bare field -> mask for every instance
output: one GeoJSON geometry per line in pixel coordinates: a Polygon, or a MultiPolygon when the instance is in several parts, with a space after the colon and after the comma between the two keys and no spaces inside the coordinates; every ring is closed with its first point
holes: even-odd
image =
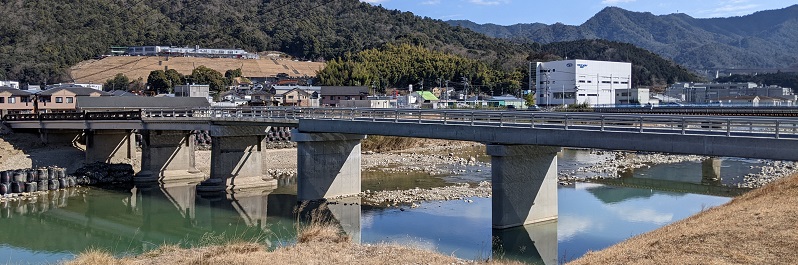
{"type": "Polygon", "coordinates": [[[239,59],[217,58],[177,57],[143,56],[114,56],[96,60],[89,60],[81,62],[70,68],[70,75],[75,82],[100,84],[120,73],[125,74],[129,79],[134,80],[140,78],[146,80],[151,71],[158,70],[173,69],[185,75],[190,75],[193,69],[202,65],[223,73],[227,70],[241,68],[244,76],[273,76],[279,73],[285,73],[292,77],[309,76],[315,76],[317,71],[324,67],[325,63],[296,61],[280,59],[275,60],[269,59],[239,59]]]}

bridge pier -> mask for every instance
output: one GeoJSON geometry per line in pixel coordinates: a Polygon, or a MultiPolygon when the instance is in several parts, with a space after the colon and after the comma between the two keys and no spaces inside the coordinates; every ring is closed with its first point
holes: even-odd
{"type": "Polygon", "coordinates": [[[141,171],[135,175],[134,180],[137,182],[162,182],[191,179],[199,179],[203,177],[200,171],[196,169],[195,164],[194,141],[192,131],[176,130],[142,130],[142,160],[141,171]]]}
{"type": "Polygon", "coordinates": [[[295,130],[291,133],[293,141],[297,142],[297,193],[299,201],[312,200],[357,194],[361,192],[361,140],[365,139],[365,135],[333,133],[302,133],[295,130]]]}
{"type": "MultiPolygon", "coordinates": [[[[132,130],[86,130],[84,133],[86,148],[85,152],[86,156],[86,163],[98,162],[113,163],[129,163],[131,159],[135,156],[136,147],[135,140],[135,135],[132,130]]],[[[68,134],[64,140],[70,139],[68,134]]]]}
{"type": "Polygon", "coordinates": [[[558,218],[557,181],[557,153],[562,149],[558,147],[529,145],[500,145],[492,144],[486,146],[487,154],[491,156],[492,190],[492,216],[493,228],[500,229],[553,220],[558,218]]]}
{"type": "Polygon", "coordinates": [[[236,190],[260,188],[277,186],[276,180],[264,175],[263,170],[262,150],[266,140],[265,135],[269,127],[247,126],[228,127],[220,126],[210,130],[212,140],[211,163],[211,170],[210,177],[198,185],[197,190],[203,192],[215,192],[229,190],[236,190]]]}
{"type": "Polygon", "coordinates": [[[721,173],[722,159],[715,157],[711,157],[702,161],[702,179],[701,183],[709,185],[720,185],[721,181],[721,173]]]}

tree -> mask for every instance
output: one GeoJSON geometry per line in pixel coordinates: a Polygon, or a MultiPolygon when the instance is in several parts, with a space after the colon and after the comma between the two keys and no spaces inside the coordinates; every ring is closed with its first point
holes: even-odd
{"type": "Polygon", "coordinates": [[[192,71],[191,78],[194,83],[199,84],[209,85],[211,91],[222,92],[226,90],[227,85],[226,80],[221,73],[213,69],[206,67],[204,65],[196,68],[192,71]]]}
{"type": "Polygon", "coordinates": [[[176,86],[182,84],[184,84],[185,78],[182,74],[173,69],[169,69],[165,71],[165,74],[167,78],[170,82],[170,89],[172,89],[176,86]]]}
{"type": "Polygon", "coordinates": [[[536,103],[535,98],[535,94],[531,93],[529,93],[524,96],[524,97],[527,106],[534,106],[536,103]]]}
{"type": "Polygon", "coordinates": [[[227,70],[224,75],[225,78],[230,79],[232,80],[233,78],[240,77],[242,76],[242,72],[241,68],[238,68],[234,70],[227,70]]]}
{"type": "Polygon", "coordinates": [[[154,90],[160,93],[168,93],[171,88],[171,83],[166,74],[163,70],[154,70],[156,71],[151,71],[147,79],[147,84],[150,90],[154,90]]]}
{"type": "Polygon", "coordinates": [[[112,79],[109,79],[105,82],[103,90],[107,91],[118,90],[123,90],[127,91],[129,86],[130,82],[128,77],[121,73],[117,73],[112,79]]]}

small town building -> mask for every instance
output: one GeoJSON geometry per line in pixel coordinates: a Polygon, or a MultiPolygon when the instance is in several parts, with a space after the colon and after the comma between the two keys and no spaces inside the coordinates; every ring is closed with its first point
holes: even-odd
{"type": "Polygon", "coordinates": [[[0,80],[0,87],[8,87],[16,89],[20,89],[20,86],[18,81],[4,81],[0,80]]]}
{"type": "Polygon", "coordinates": [[[152,109],[175,108],[207,108],[211,105],[206,99],[197,97],[88,97],[82,96],[77,99],[76,109],[79,111],[116,111],[133,110],[152,109]]]}
{"type": "Polygon", "coordinates": [[[536,101],[538,105],[558,105],[587,104],[591,106],[616,104],[616,90],[629,90],[631,86],[631,63],[585,60],[565,60],[561,61],[543,62],[536,63],[536,101]]]}
{"type": "Polygon", "coordinates": [[[641,106],[650,105],[654,105],[660,101],[651,98],[650,88],[631,88],[629,89],[623,89],[615,90],[616,96],[616,105],[632,105],[641,106]]]}
{"type": "Polygon", "coordinates": [[[500,108],[525,109],[526,107],[526,100],[514,96],[509,94],[493,97],[487,100],[488,106],[500,108]]]}
{"type": "Polygon", "coordinates": [[[369,95],[369,88],[365,86],[322,86],[320,91],[321,101],[321,105],[326,106],[331,106],[335,107],[338,106],[340,101],[345,100],[365,100],[369,95]]]}
{"type": "Polygon", "coordinates": [[[671,97],[677,98],[684,102],[694,104],[704,104],[721,103],[722,100],[730,100],[734,98],[748,98],[753,99],[753,96],[776,98],[783,100],[785,102],[795,102],[798,98],[793,92],[791,88],[787,88],[776,86],[761,86],[755,83],[749,82],[741,83],[677,83],[667,88],[665,94],[671,97]]]}
{"type": "Polygon", "coordinates": [[[195,97],[210,98],[210,85],[199,85],[193,84],[195,85],[178,85],[174,87],[174,93],[175,97],[195,97]]]}
{"type": "Polygon", "coordinates": [[[28,113],[32,113],[34,109],[32,98],[33,94],[27,91],[11,87],[5,86],[0,86],[0,116],[11,114],[28,113]]]}
{"type": "Polygon", "coordinates": [[[109,97],[112,95],[109,93],[86,87],[74,85],[65,85],[59,87],[51,88],[40,92],[36,94],[36,106],[39,112],[72,112],[76,110],[76,97],[109,97]]]}
{"type": "Polygon", "coordinates": [[[287,92],[282,95],[282,106],[286,106],[309,107],[313,105],[311,98],[311,94],[302,89],[298,88],[295,88],[287,92]]]}

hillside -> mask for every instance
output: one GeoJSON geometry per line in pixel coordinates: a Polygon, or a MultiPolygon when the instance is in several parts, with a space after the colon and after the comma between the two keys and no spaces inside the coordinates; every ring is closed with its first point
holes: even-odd
{"type": "Polygon", "coordinates": [[[279,73],[285,73],[292,77],[315,76],[317,71],[324,68],[324,63],[286,60],[258,59],[258,60],[215,58],[172,57],[167,60],[163,57],[145,57],[116,56],[104,58],[100,60],[88,60],[80,63],[70,68],[70,76],[76,83],[90,83],[101,84],[118,73],[124,74],[132,80],[139,78],[146,80],[151,71],[169,69],[173,69],[184,75],[190,75],[195,67],[202,65],[223,73],[227,70],[241,68],[243,76],[254,77],[274,76],[279,73]]]}
{"type": "Polygon", "coordinates": [[[370,48],[380,47],[387,43],[410,43],[489,62],[497,67],[512,67],[523,64],[525,52],[529,47],[487,37],[462,28],[452,27],[444,22],[416,16],[411,13],[389,10],[356,0],[266,0],[262,1],[250,0],[154,0],[150,1],[128,0],[100,0],[78,1],[33,0],[29,1],[3,1],[0,10],[0,78],[35,84],[70,81],[68,68],[78,63],[108,53],[110,46],[156,45],[191,46],[197,45],[210,48],[242,48],[250,52],[280,51],[304,60],[321,61],[370,48]]]}
{"type": "Polygon", "coordinates": [[[447,21],[452,25],[462,26],[490,36],[546,43],[569,41],[585,39],[602,39],[630,43],[671,59],[691,69],[771,68],[785,68],[798,64],[798,56],[795,52],[798,48],[798,4],[783,9],[762,11],[746,16],[725,18],[697,19],[684,14],[674,14],[657,16],[650,13],[634,12],[615,7],[606,8],[581,25],[573,26],[560,24],[548,25],[538,23],[503,26],[489,24],[480,25],[467,21],[447,21]]]}

